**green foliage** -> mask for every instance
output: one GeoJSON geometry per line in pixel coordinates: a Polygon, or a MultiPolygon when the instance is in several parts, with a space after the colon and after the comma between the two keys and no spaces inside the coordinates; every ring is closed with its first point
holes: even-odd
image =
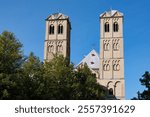
{"type": "Polygon", "coordinates": [[[13,33],[5,31],[0,35],[0,73],[5,73],[9,74],[13,73],[17,71],[19,66],[21,65],[22,59],[23,58],[21,49],[22,45],[16,38],[13,33]]]}
{"type": "Polygon", "coordinates": [[[43,77],[43,65],[40,61],[39,58],[38,58],[32,53],[31,52],[29,56],[26,60],[22,65],[21,72],[18,82],[19,88],[18,90],[20,93],[18,97],[18,98],[23,99],[38,99],[40,96],[41,95],[40,88],[42,84],[41,84],[43,77]]]}
{"type": "Polygon", "coordinates": [[[5,31],[0,36],[0,99],[47,99],[72,100],[81,99],[79,100],[86,99],[105,99],[106,97],[106,91],[97,83],[96,79],[91,72],[87,65],[84,65],[84,67],[76,69],[74,69],[74,65],[69,63],[69,60],[68,60],[61,55],[60,56],[56,55],[54,55],[54,59],[53,59],[49,62],[42,63],[33,53],[30,53],[29,57],[25,58],[21,50],[22,45],[16,38],[13,33],[5,31]]]}
{"type": "Polygon", "coordinates": [[[79,68],[76,70],[74,69],[72,64],[68,64],[68,60],[62,56],[57,56],[57,54],[53,60],[49,62],[45,62],[44,67],[44,80],[45,78],[44,88],[46,92],[43,98],[46,99],[55,99],[74,100],[79,99],[77,100],[88,99],[104,99],[106,98],[106,94],[105,92],[99,84],[97,84],[96,79],[91,72],[87,65],[83,65],[85,66],[81,68],[79,68]]]}
{"type": "Polygon", "coordinates": [[[96,79],[91,72],[87,65],[85,63],[84,67],[80,68],[79,67],[75,74],[75,77],[76,83],[74,83],[73,88],[73,99],[78,99],[82,100],[85,99],[83,100],[88,99],[86,100],[95,99],[105,99],[106,97],[106,93],[103,89],[102,86],[101,86],[97,83],[96,79]]]}
{"type": "Polygon", "coordinates": [[[14,98],[14,97],[16,93],[16,84],[15,79],[16,81],[17,76],[16,76],[19,71],[21,65],[23,61],[23,57],[21,49],[22,45],[16,38],[13,33],[5,31],[0,35],[0,99],[10,99],[14,98]]]}
{"type": "Polygon", "coordinates": [[[50,99],[65,99],[69,98],[69,92],[71,92],[70,85],[72,84],[72,80],[71,78],[73,75],[73,65],[68,63],[68,60],[64,58],[64,57],[60,55],[60,56],[55,55],[54,59],[49,62],[45,62],[44,67],[44,75],[43,73],[44,79],[44,87],[45,95],[44,93],[43,98],[50,99]]]}
{"type": "Polygon", "coordinates": [[[141,77],[139,81],[141,82],[141,85],[145,86],[146,89],[142,92],[140,94],[139,90],[137,93],[138,95],[137,99],[135,96],[133,99],[134,100],[150,100],[150,74],[147,70],[144,75],[143,74],[142,79],[141,77]]]}

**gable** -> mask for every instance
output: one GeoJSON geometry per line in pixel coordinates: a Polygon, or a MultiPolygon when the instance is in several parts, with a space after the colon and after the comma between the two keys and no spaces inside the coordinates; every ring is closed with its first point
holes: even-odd
{"type": "Polygon", "coordinates": [[[85,64],[86,63],[89,68],[92,69],[99,69],[100,61],[99,56],[95,50],[93,50],[86,56],[85,56],[77,66],[77,67],[81,67],[80,66],[85,64]]]}
{"type": "Polygon", "coordinates": [[[123,13],[120,12],[116,10],[110,10],[105,12],[100,15],[101,18],[109,17],[122,16],[123,16],[123,13]]]}
{"type": "Polygon", "coordinates": [[[123,16],[123,13],[116,11],[118,12],[116,12],[112,15],[115,17],[119,16],[123,16]]]}
{"type": "Polygon", "coordinates": [[[63,15],[65,14],[59,13],[55,13],[51,15],[47,18],[45,19],[48,20],[53,20],[64,19],[68,19],[70,17],[63,15]]]}

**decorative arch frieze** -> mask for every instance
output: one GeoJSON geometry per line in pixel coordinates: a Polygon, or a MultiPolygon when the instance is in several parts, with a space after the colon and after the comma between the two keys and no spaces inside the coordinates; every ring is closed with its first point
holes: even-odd
{"type": "Polygon", "coordinates": [[[120,69],[120,60],[113,60],[113,70],[115,71],[119,71],[120,69]]]}
{"type": "Polygon", "coordinates": [[[49,53],[53,53],[54,51],[54,41],[49,41],[47,44],[47,49],[49,53]]]}
{"type": "Polygon", "coordinates": [[[110,69],[110,60],[104,60],[103,63],[103,70],[105,71],[109,71],[110,69]]]}
{"type": "Polygon", "coordinates": [[[116,87],[118,83],[122,83],[120,81],[116,81],[114,86],[116,87]]]}
{"type": "Polygon", "coordinates": [[[113,42],[113,49],[114,51],[118,51],[119,49],[119,39],[114,39],[113,42]]]}
{"type": "Polygon", "coordinates": [[[104,51],[109,51],[110,49],[110,40],[104,40],[103,43],[103,47],[104,51]]]}
{"type": "Polygon", "coordinates": [[[57,41],[57,50],[60,54],[63,50],[63,41],[57,41]]]}

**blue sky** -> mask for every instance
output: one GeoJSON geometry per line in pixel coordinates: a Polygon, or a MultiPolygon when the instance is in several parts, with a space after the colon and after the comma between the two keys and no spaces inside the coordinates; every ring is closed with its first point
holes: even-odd
{"type": "Polygon", "coordinates": [[[13,32],[23,45],[24,54],[28,55],[31,51],[43,61],[44,42],[45,36],[45,19],[51,14],[58,12],[60,12],[70,17],[72,27],[71,36],[71,60],[75,65],[82,59],[84,55],[86,55],[94,48],[99,53],[99,40],[100,35],[99,22],[99,15],[105,11],[110,9],[110,8],[118,10],[124,13],[124,42],[125,64],[125,70],[126,92],[126,99],[130,99],[135,96],[137,91],[140,90],[140,91],[144,88],[140,84],[139,79],[145,71],[150,71],[150,28],[149,30],[150,24],[150,1],[148,0],[87,0],[0,0],[0,33],[5,30],[13,32]]]}

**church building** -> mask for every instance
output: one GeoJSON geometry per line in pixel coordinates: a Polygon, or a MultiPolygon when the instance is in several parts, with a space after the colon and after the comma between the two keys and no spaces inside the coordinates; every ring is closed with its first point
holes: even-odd
{"type": "MultiPolygon", "coordinates": [[[[100,15],[100,55],[93,49],[89,54],[82,59],[76,67],[82,67],[85,63],[87,64],[89,68],[96,77],[99,84],[104,86],[107,87],[109,95],[114,95],[118,99],[125,99],[125,91],[124,70],[124,57],[123,36],[123,13],[120,12],[116,10],[110,10],[105,12],[100,15]]],[[[61,54],[69,59],[70,59],[70,40],[71,24],[69,20],[69,17],[65,15],[60,13],[56,13],[49,16],[46,20],[46,34],[45,38],[44,55],[44,60],[49,61],[52,59],[54,54],[61,54]]]]}

